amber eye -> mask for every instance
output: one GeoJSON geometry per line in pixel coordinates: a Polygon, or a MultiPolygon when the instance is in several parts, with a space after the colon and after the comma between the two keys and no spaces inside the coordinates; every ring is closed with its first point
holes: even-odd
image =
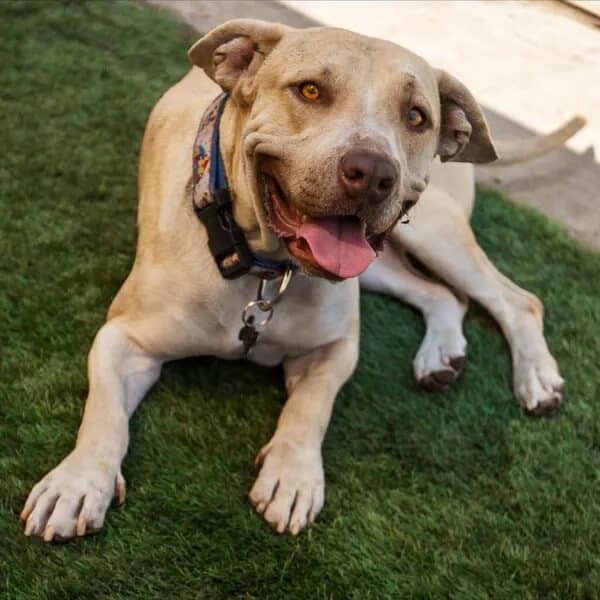
{"type": "Polygon", "coordinates": [[[417,127],[421,126],[425,123],[426,119],[424,113],[419,108],[413,107],[408,112],[407,116],[407,120],[408,124],[412,127],[417,127]]]}
{"type": "Polygon", "coordinates": [[[314,83],[310,82],[307,82],[300,85],[299,88],[300,92],[305,99],[309,101],[316,101],[320,96],[320,91],[318,86],[314,83]]]}

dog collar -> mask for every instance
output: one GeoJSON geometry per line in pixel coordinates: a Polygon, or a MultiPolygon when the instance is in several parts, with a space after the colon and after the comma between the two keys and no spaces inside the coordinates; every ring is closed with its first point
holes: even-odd
{"type": "Polygon", "coordinates": [[[234,279],[249,273],[257,275],[263,279],[269,279],[283,275],[287,271],[297,269],[296,265],[291,261],[273,261],[255,254],[250,248],[243,231],[234,220],[230,193],[219,143],[219,124],[228,96],[225,92],[214,99],[203,114],[194,143],[193,160],[193,181],[192,198],[194,211],[207,230],[209,249],[222,276],[227,279],[234,279]]]}

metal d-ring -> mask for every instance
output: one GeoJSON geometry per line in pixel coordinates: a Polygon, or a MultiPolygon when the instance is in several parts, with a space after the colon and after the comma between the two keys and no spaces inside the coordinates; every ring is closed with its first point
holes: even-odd
{"type": "Polygon", "coordinates": [[[261,329],[266,326],[273,316],[273,306],[267,301],[258,299],[248,302],[245,306],[242,315],[242,320],[245,325],[253,327],[256,329],[261,329]],[[266,315],[261,321],[255,321],[255,317],[251,312],[254,307],[257,307],[260,311],[266,315]]]}
{"type": "Polygon", "coordinates": [[[257,301],[268,302],[271,306],[276,304],[281,298],[281,297],[286,290],[291,280],[294,271],[290,268],[287,268],[283,275],[279,285],[279,287],[274,297],[270,299],[265,299],[264,296],[267,286],[268,279],[261,278],[259,284],[257,297],[257,301]]]}
{"type": "Polygon", "coordinates": [[[274,305],[279,301],[286,290],[292,277],[293,273],[293,269],[286,269],[282,277],[277,291],[273,298],[268,299],[264,297],[267,285],[267,279],[260,280],[256,299],[247,303],[244,308],[242,315],[242,322],[247,326],[259,330],[265,327],[271,319],[273,315],[274,305]],[[254,308],[259,308],[257,309],[266,316],[260,321],[256,321],[255,316],[252,312],[254,308]]]}

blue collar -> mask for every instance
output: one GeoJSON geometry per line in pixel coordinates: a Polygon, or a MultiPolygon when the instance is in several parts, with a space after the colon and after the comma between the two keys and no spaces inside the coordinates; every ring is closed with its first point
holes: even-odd
{"type": "Polygon", "coordinates": [[[264,278],[278,277],[290,269],[294,270],[298,267],[290,260],[274,261],[258,255],[251,250],[243,232],[233,218],[231,199],[224,163],[220,150],[219,129],[220,121],[228,96],[227,94],[221,94],[211,102],[202,117],[194,145],[193,162],[193,186],[192,197],[194,210],[207,229],[209,247],[221,275],[228,279],[238,278],[250,272],[264,278]]]}

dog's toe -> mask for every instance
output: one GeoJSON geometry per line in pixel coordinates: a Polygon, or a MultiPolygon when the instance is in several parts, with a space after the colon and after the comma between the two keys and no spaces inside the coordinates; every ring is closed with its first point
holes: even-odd
{"type": "Polygon", "coordinates": [[[286,529],[290,520],[291,512],[297,492],[296,487],[293,482],[289,481],[280,482],[272,501],[269,504],[263,515],[266,521],[279,533],[283,533],[286,529]]]}
{"type": "Polygon", "coordinates": [[[536,417],[550,417],[558,414],[563,404],[563,385],[561,385],[560,389],[556,389],[554,393],[548,398],[540,401],[531,409],[525,409],[525,413],[529,416],[536,417]]]}
{"type": "Polygon", "coordinates": [[[456,356],[448,360],[448,367],[428,373],[418,380],[419,385],[428,391],[434,392],[447,390],[452,383],[460,376],[466,362],[466,356],[456,356]]]}
{"type": "Polygon", "coordinates": [[[564,401],[564,381],[559,373],[554,360],[549,354],[545,353],[535,359],[522,359],[516,362],[514,377],[514,386],[515,394],[526,414],[535,417],[545,417],[554,415],[558,412],[564,401]]]}

